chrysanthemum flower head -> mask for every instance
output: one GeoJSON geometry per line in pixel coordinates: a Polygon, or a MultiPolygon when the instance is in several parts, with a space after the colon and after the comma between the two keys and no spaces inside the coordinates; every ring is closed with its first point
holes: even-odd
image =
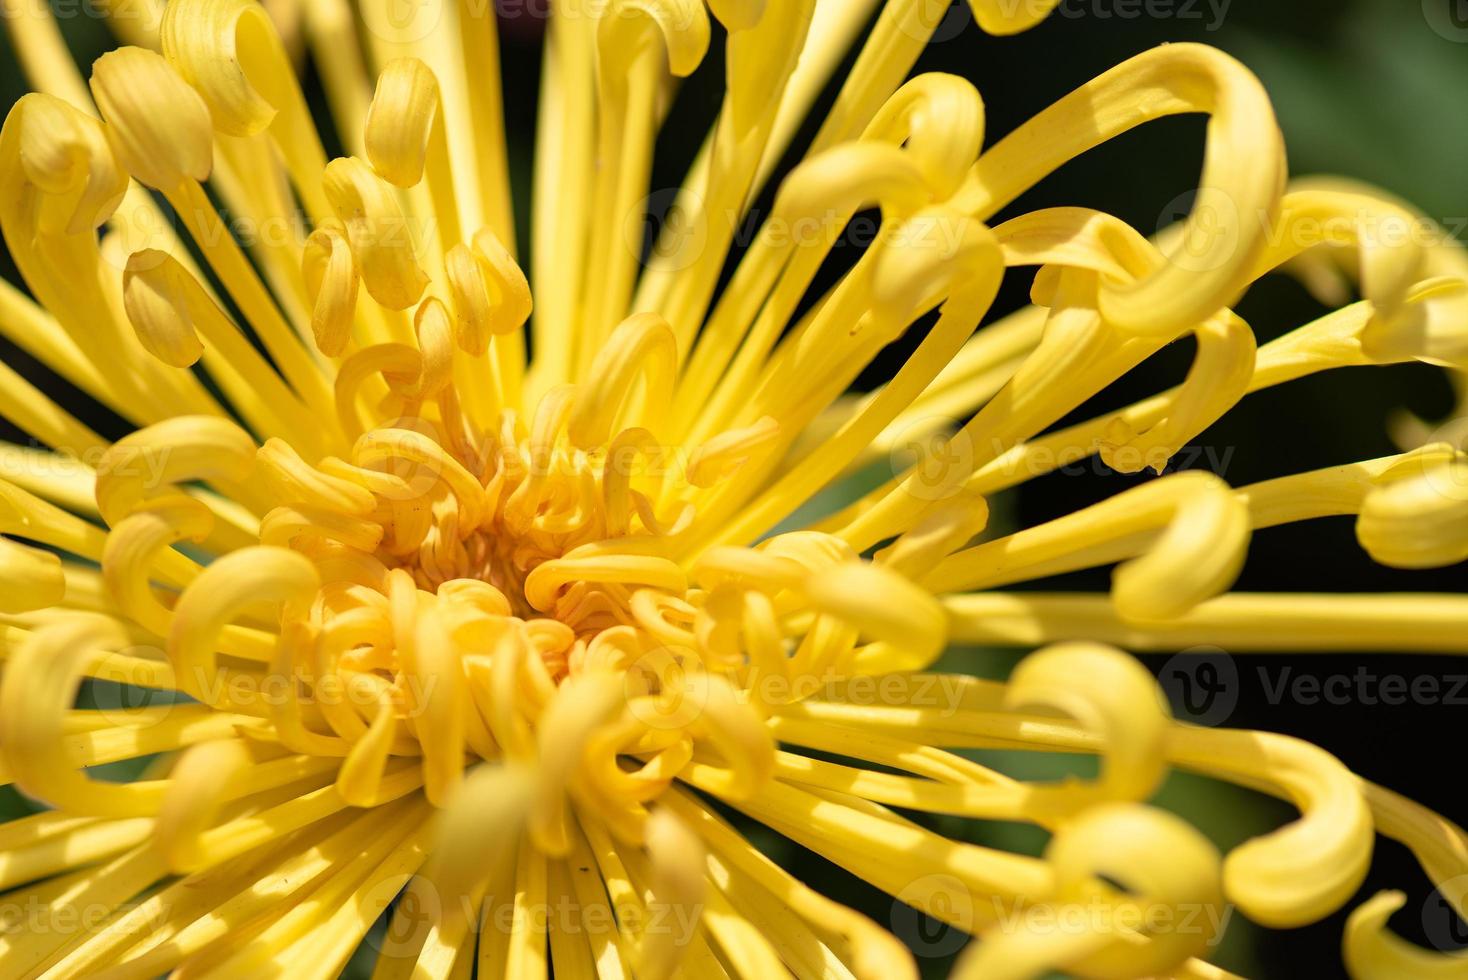
{"type": "MultiPolygon", "coordinates": [[[[275,20],[248,0],[173,0],[79,79],[42,5],[13,3],[12,30],[33,85],[0,132],[0,228],[30,295],[0,287],[0,330],[132,430],[111,442],[3,366],[0,411],[35,442],[0,450],[0,775],[49,809],[0,827],[0,886],[23,915],[0,933],[4,976],[334,976],[391,905],[380,976],[915,977],[911,955],[877,924],[797,881],[748,842],[727,818],[738,811],[977,940],[958,968],[964,976],[1206,977],[1226,905],[1271,927],[1307,924],[1350,901],[1367,871],[1374,832],[1407,842],[1440,884],[1465,872],[1463,833],[1291,737],[1177,724],[1151,674],[1121,651],[1190,647],[1463,650],[1457,598],[1231,594],[1253,530],[1325,515],[1356,515],[1360,544],[1385,565],[1428,568],[1468,557],[1468,463],[1446,444],[1237,489],[1202,471],[1158,475],[1092,507],[1014,534],[986,534],[991,495],[1087,454],[1122,472],[1157,471],[1247,393],[1329,368],[1411,361],[1465,367],[1468,260],[1423,218],[1367,189],[1332,180],[1291,183],[1269,101],[1249,71],[1216,50],[1180,44],[1148,52],[1089,83],[987,149],[983,100],[962,78],[910,72],[945,5],[885,2],[828,118],[745,244],[737,233],[816,96],[876,6],[873,0],[555,0],[546,41],[530,243],[515,242],[493,14],[464,2],[398,23],[375,3],[311,2],[298,15],[346,155],[330,160],[275,20]],[[1206,164],[1192,214],[1153,240],[1099,211],[1065,207],[993,219],[1068,159],[1149,119],[1208,113],[1206,164]],[[698,70],[716,36],[724,46],[725,102],[649,258],[641,253],[653,149],[674,80],[698,70]],[[1222,855],[1195,828],[1147,803],[1174,766],[1265,790],[1298,806],[1298,820],[1222,855]],[[1362,298],[1263,347],[1231,307],[1260,276],[1288,266],[1323,295],[1354,286],[1362,298]],[[1190,336],[1196,360],[1180,386],[1118,412],[1057,431],[1057,422],[1163,347],[1190,336]],[[1099,754],[1095,779],[1021,782],[957,753],[975,747],[1099,754]],[[1052,834],[1042,857],[1014,855],[937,834],[918,813],[1034,823],[1052,834]],[[953,642],[1041,647],[1004,683],[928,671],[953,642]],[[839,512],[806,506],[856,468],[907,449],[911,464],[839,512]],[[875,209],[881,233],[828,291],[813,285],[849,221],[875,209]],[[1110,594],[1007,592],[1005,585],[1115,564],[1110,594]],[[913,330],[917,349],[877,390],[847,394],[873,358],[913,330]],[[987,323],[1003,275],[1034,266],[1033,307],[987,323]],[[87,678],[155,693],[141,707],[77,710],[87,678]],[[104,780],[90,766],[150,759],[133,781],[104,780]],[[85,928],[50,928],[68,909],[89,915],[85,928]],[[1079,928],[1045,929],[1042,909],[1079,928]]],[[[1433,959],[1383,931],[1395,897],[1382,894],[1352,918],[1346,958],[1360,977],[1393,977],[1433,959]]],[[[996,36],[1031,28],[1056,4],[971,0],[980,28],[996,36]]]]}

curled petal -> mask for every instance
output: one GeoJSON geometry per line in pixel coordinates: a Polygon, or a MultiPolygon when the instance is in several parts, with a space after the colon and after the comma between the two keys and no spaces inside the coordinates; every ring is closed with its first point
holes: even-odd
{"type": "MultiPolygon", "coordinates": [[[[165,364],[175,368],[189,368],[208,350],[213,356],[209,364],[213,369],[228,361],[231,371],[218,377],[224,389],[248,424],[263,432],[281,432],[300,428],[297,413],[303,405],[292,388],[204,288],[194,274],[173,256],[155,249],[144,249],[129,255],[123,276],[123,306],[128,322],[142,347],[165,364]]],[[[300,432],[297,437],[302,444],[319,453],[321,432],[300,432]]]]}
{"type": "Polygon", "coordinates": [[[1166,976],[1215,942],[1225,907],[1219,880],[1217,851],[1201,834],[1173,815],[1143,805],[1114,803],[1090,808],[1058,830],[1044,854],[1055,875],[1055,891],[1042,909],[1049,915],[1018,916],[1019,928],[997,926],[970,946],[954,969],[957,980],[1017,980],[1042,977],[1057,970],[1084,977],[1115,978],[1166,976]],[[1099,899],[1092,890],[1097,876],[1112,878],[1127,891],[1109,900],[1099,899]],[[1158,921],[1170,927],[1149,930],[1158,921]]]}
{"type": "Polygon", "coordinates": [[[508,526],[518,532],[528,528],[541,503],[557,458],[557,442],[572,409],[576,393],[575,385],[556,385],[542,397],[533,417],[525,457],[531,466],[528,476],[512,493],[505,504],[503,516],[508,526]]]}
{"type": "Polygon", "coordinates": [[[1049,798],[1042,800],[1063,814],[1077,812],[1099,801],[1145,801],[1159,787],[1167,771],[1165,756],[1165,738],[1171,716],[1155,679],[1138,661],[1114,648],[1094,644],[1072,643],[1052,646],[1026,657],[1017,667],[1005,691],[1005,706],[1012,709],[1038,705],[1069,715],[1101,738],[1105,762],[1099,781],[1092,787],[1059,786],[1040,790],[1049,798]]]}
{"type": "Polygon", "coordinates": [[[1226,895],[1251,919],[1274,928],[1291,928],[1314,922],[1340,908],[1359,887],[1369,868],[1373,846],[1373,821],[1358,779],[1329,753],[1300,740],[1264,732],[1174,728],[1169,736],[1169,756],[1175,764],[1214,773],[1223,772],[1269,787],[1270,791],[1293,802],[1302,811],[1300,819],[1274,832],[1249,840],[1229,853],[1223,866],[1226,895]]]}
{"type": "Polygon", "coordinates": [[[1126,559],[1114,572],[1112,596],[1120,616],[1141,621],[1172,618],[1229,588],[1242,565],[1252,529],[1248,504],[1217,476],[1195,470],[1163,477],[1051,522],[959,552],[939,563],[923,581],[929,589],[939,592],[993,587],[1126,559]]]}
{"type": "MultiPolygon", "coordinates": [[[[631,530],[634,513],[641,518],[643,526],[657,534],[679,527],[692,513],[692,506],[686,504],[681,514],[668,521],[660,520],[646,494],[632,488],[632,480],[640,457],[653,466],[665,459],[667,448],[660,445],[647,429],[639,427],[623,428],[612,439],[606,450],[606,459],[602,469],[602,497],[607,538],[626,536],[631,530]]],[[[694,462],[699,457],[695,451],[694,462]]]]}
{"type": "Polygon", "coordinates": [[[565,855],[570,847],[566,796],[570,785],[581,764],[588,740],[596,729],[612,720],[624,701],[624,682],[618,674],[598,671],[568,678],[561,686],[540,722],[538,737],[538,758],[534,806],[529,817],[529,832],[537,847],[553,855],[565,855]]]}
{"type": "Polygon", "coordinates": [[[1054,306],[1060,275],[1066,269],[1085,269],[1117,281],[1138,280],[1162,267],[1164,259],[1155,246],[1129,225],[1106,213],[1089,209],[1057,207],[1026,213],[995,226],[994,233],[1004,251],[1006,264],[1012,266],[1042,266],[1031,293],[1032,302],[1041,306],[1054,306]]]}
{"type": "Polygon", "coordinates": [[[185,540],[200,541],[207,537],[214,524],[213,515],[200,503],[181,494],[142,504],[116,524],[108,535],[102,559],[103,579],[117,606],[134,621],[160,636],[167,636],[174,614],[158,600],[152,585],[153,569],[160,555],[173,545],[185,540]]]}
{"type": "Polygon", "coordinates": [[[1408,454],[1375,480],[1377,485],[1366,492],[1356,526],[1357,538],[1365,550],[1379,563],[1399,568],[1432,568],[1453,565],[1468,558],[1468,458],[1446,446],[1430,446],[1408,454]]]}
{"type": "Polygon", "coordinates": [[[128,174],[118,164],[100,121],[51,95],[33,93],[22,96],[11,109],[0,132],[0,188],[7,237],[22,232],[13,224],[14,208],[29,191],[39,194],[41,204],[34,218],[40,231],[51,234],[79,234],[99,227],[113,215],[127,190],[128,174]]]}
{"type": "Polygon", "coordinates": [[[194,317],[203,304],[213,305],[196,279],[172,257],[156,250],[144,250],[130,255],[124,274],[124,309],[141,345],[157,359],[172,367],[185,368],[194,365],[203,354],[204,346],[197,334],[194,317]]]}
{"type": "Polygon", "coordinates": [[[212,825],[232,786],[242,781],[254,763],[244,743],[238,739],[222,739],[191,746],[181,756],[170,774],[170,785],[159,812],[156,841],[169,868],[177,873],[196,869],[202,861],[198,845],[199,836],[212,825]]]}
{"type": "Polygon", "coordinates": [[[1198,345],[1196,360],[1179,390],[1171,395],[1164,417],[1141,433],[1132,432],[1119,417],[1100,448],[1105,465],[1124,473],[1134,473],[1149,465],[1160,474],[1175,453],[1219,419],[1246,394],[1254,377],[1257,349],[1254,334],[1249,325],[1228,310],[1206,321],[1195,333],[1198,345]]]}
{"type": "MultiPolygon", "coordinates": [[[[931,201],[931,191],[917,160],[898,147],[886,143],[858,142],[842,144],[802,162],[781,184],[776,197],[775,214],[792,229],[800,228],[802,218],[823,223],[821,229],[831,244],[844,227],[845,219],[834,221],[832,216],[849,215],[866,206],[879,205],[887,212],[902,214],[914,212],[931,201]]],[[[802,233],[800,244],[807,244],[807,236],[802,233]]]]}
{"type": "Polygon", "coordinates": [[[710,43],[710,25],[702,0],[610,0],[602,11],[598,28],[598,44],[601,71],[604,77],[615,78],[623,74],[633,52],[639,50],[644,31],[651,25],[659,34],[667,54],[669,70],[677,77],[689,76],[702,61],[710,43]]]}
{"type": "Polygon", "coordinates": [[[687,587],[686,575],[677,563],[655,554],[640,554],[635,551],[644,539],[623,539],[602,545],[586,545],[568,552],[564,557],[545,562],[535,568],[525,580],[524,591],[526,600],[533,607],[544,612],[553,610],[562,590],[576,583],[609,583],[650,586],[681,594],[687,587]]]}
{"type": "Polygon", "coordinates": [[[1415,284],[1407,295],[1401,308],[1391,317],[1373,316],[1360,333],[1363,352],[1375,360],[1387,363],[1412,359],[1456,369],[1468,369],[1468,282],[1456,277],[1435,277],[1415,284]]]}
{"type": "Polygon", "coordinates": [[[473,356],[482,356],[487,350],[490,337],[511,334],[521,329],[531,314],[533,305],[529,286],[523,272],[500,240],[490,230],[484,229],[475,234],[472,245],[457,243],[446,255],[445,262],[450,293],[457,318],[459,347],[473,356]]]}
{"type": "Polygon", "coordinates": [[[644,313],[631,317],[618,326],[598,354],[583,390],[579,391],[568,424],[568,433],[573,443],[582,448],[590,448],[604,443],[610,435],[613,424],[633,406],[634,390],[638,381],[642,381],[642,397],[637,415],[654,434],[662,428],[672,396],[677,366],[676,340],[669,325],[658,314],[644,313]]]}
{"type": "Polygon", "coordinates": [[[900,536],[892,545],[878,552],[875,557],[880,562],[909,577],[918,578],[939,561],[945,558],[983,531],[988,522],[990,509],[984,497],[973,496],[939,503],[925,512],[911,528],[900,536]]]}
{"type": "Polygon", "coordinates": [[[877,312],[890,318],[899,328],[938,298],[982,304],[992,301],[1002,270],[998,260],[1000,251],[995,235],[981,223],[947,207],[931,207],[903,219],[892,231],[891,240],[900,244],[882,249],[875,257],[872,278],[872,304],[877,312]]]}
{"type": "Polygon", "coordinates": [[[88,667],[108,650],[122,649],[128,642],[121,622],[104,617],[77,614],[36,632],[8,657],[0,691],[0,754],[19,788],[55,807],[74,813],[116,817],[150,816],[159,810],[166,782],[144,781],[122,784],[89,779],[69,757],[66,740],[66,716],[74,704],[82,676],[88,667]]]}
{"type": "Polygon", "coordinates": [[[773,444],[779,438],[780,424],[771,416],[763,416],[751,425],[726,431],[702,443],[690,457],[687,469],[687,480],[691,485],[707,489],[729,475],[747,460],[773,444]]]}
{"type": "Polygon", "coordinates": [[[260,540],[262,544],[279,547],[295,547],[303,538],[314,541],[333,541],[358,551],[372,553],[380,543],[384,533],[382,527],[374,522],[327,509],[303,505],[292,507],[283,506],[272,509],[261,521],[260,540]]]}
{"type": "Polygon", "coordinates": [[[1258,272],[1276,268],[1317,247],[1356,250],[1356,273],[1363,296],[1373,303],[1375,318],[1389,323],[1401,310],[1413,285],[1426,276],[1429,256],[1418,235],[1419,219],[1406,209],[1380,196],[1334,189],[1308,180],[1293,183],[1283,199],[1267,250],[1259,257],[1258,272]]]}
{"type": "Polygon", "coordinates": [[[876,643],[859,655],[856,667],[865,672],[884,673],[896,670],[924,670],[941,655],[947,640],[946,614],[931,593],[884,566],[863,562],[843,563],[809,576],[800,587],[814,607],[855,627],[876,643]]]}
{"type": "Polygon", "coordinates": [[[252,470],[257,448],[248,433],[227,420],[206,416],[181,416],[144,428],[115,443],[103,456],[97,467],[96,498],[101,515],[113,526],[145,500],[172,492],[177,485],[199,480],[243,482],[252,470]]]}
{"type": "Polygon", "coordinates": [[[455,327],[443,302],[431,296],[420,305],[415,316],[415,330],[422,362],[420,377],[410,393],[413,397],[432,397],[444,390],[452,380],[455,327]]]}
{"type": "Polygon", "coordinates": [[[384,429],[367,433],[358,440],[353,450],[353,462],[363,468],[396,461],[417,465],[434,481],[441,481],[456,495],[461,510],[460,527],[465,534],[479,525],[486,516],[483,512],[486,502],[484,490],[479,481],[456,459],[434,440],[421,433],[406,429],[384,429]]]}
{"type": "Polygon", "coordinates": [[[281,86],[293,83],[294,70],[265,8],[248,0],[178,0],[167,4],[159,31],[163,55],[207,102],[214,123],[222,132],[236,136],[250,136],[266,130],[282,107],[281,86]]]}
{"type": "Polygon", "coordinates": [[[1113,597],[1121,616],[1137,619],[1164,619],[1184,613],[1201,602],[1226,590],[1235,580],[1242,565],[1251,530],[1247,507],[1222,480],[1206,475],[1210,478],[1196,481],[1201,486],[1178,501],[1168,526],[1144,555],[1118,566],[1113,577],[1113,597]]]}
{"type": "MultiPolygon", "coordinates": [[[[1140,910],[1167,908],[1176,911],[1175,924],[1187,915],[1196,927],[1163,929],[1150,934],[1145,944],[1137,944],[1119,936],[1100,951],[1082,959],[1074,968],[1084,976],[1123,977],[1162,975],[1208,949],[1215,942],[1224,907],[1224,893],[1220,880],[1218,851],[1202,834],[1177,817],[1157,809],[1131,804],[1110,804],[1087,811],[1058,831],[1045,856],[1054,865],[1059,894],[1079,897],[1091,879],[1101,874],[1124,886],[1140,910]]],[[[1112,928],[1128,920],[1120,909],[1112,928]]]]}
{"type": "Polygon", "coordinates": [[[1011,0],[968,0],[980,28],[990,34],[1002,36],[1027,31],[1046,19],[1062,0],[1035,0],[1025,3],[1016,3],[1011,0]]]}
{"type": "Polygon", "coordinates": [[[144,185],[166,191],[174,189],[184,180],[204,181],[212,171],[213,129],[208,108],[198,93],[157,53],[138,47],[125,47],[105,54],[95,62],[90,85],[99,109],[108,126],[107,135],[120,164],[144,185]]]}
{"type": "Polygon", "coordinates": [[[413,187],[422,179],[431,131],[439,115],[439,89],[437,79],[432,70],[418,58],[398,58],[383,66],[365,124],[365,145],[369,160],[377,174],[390,183],[401,188],[413,187]]]}
{"type": "Polygon", "coordinates": [[[913,156],[937,199],[946,199],[954,192],[977,157],[982,146],[985,127],[984,104],[978,92],[970,82],[957,76],[940,73],[926,73],[910,80],[886,101],[861,138],[900,145],[913,156]]]}
{"type": "Polygon", "coordinates": [[[328,356],[341,355],[350,340],[355,318],[360,278],[343,228],[324,225],[314,231],[308,238],[303,251],[303,276],[312,304],[312,328],[318,349],[328,356]]]}
{"type": "Polygon", "coordinates": [[[857,654],[854,668],[863,673],[922,670],[940,655],[947,639],[947,616],[932,594],[887,565],[861,561],[845,542],[816,532],[796,532],[769,539],[758,550],[721,546],[705,550],[693,564],[694,580],[710,592],[729,586],[760,592],[821,614],[806,636],[807,668],[827,660],[813,654],[816,647],[834,651],[843,645],[848,649],[863,634],[872,642],[857,654]]]}
{"type": "MultiPolygon", "coordinates": [[[[676,921],[695,923],[703,908],[707,882],[704,872],[705,849],[701,840],[670,811],[660,809],[653,812],[647,827],[647,846],[651,864],[651,896],[657,907],[676,921]]],[[[668,929],[649,929],[644,932],[637,953],[637,975],[663,980],[674,975],[689,945],[668,929]]]]}
{"type": "Polygon", "coordinates": [[[343,431],[353,436],[363,433],[363,425],[358,417],[357,400],[364,383],[374,375],[380,375],[394,393],[404,398],[411,398],[423,375],[423,359],[418,350],[410,345],[398,343],[383,343],[366,347],[345,358],[339,368],[334,386],[337,415],[343,431]]]}
{"type": "Polygon", "coordinates": [[[694,712],[689,729],[697,739],[706,740],[716,748],[727,764],[725,769],[713,771],[720,784],[720,792],[731,799],[746,800],[755,797],[768,782],[773,772],[775,751],[773,737],[757,712],[743,700],[730,682],[720,675],[695,670],[688,674],[680,710],[694,712]]]}
{"type": "Polygon", "coordinates": [[[288,442],[281,439],[270,439],[257,451],[257,470],[276,495],[287,502],[310,504],[360,517],[368,516],[376,506],[372,492],[348,480],[328,474],[308,465],[288,442]]]}
{"type": "Polygon", "coordinates": [[[1138,333],[1168,336],[1207,319],[1236,300],[1250,280],[1271,223],[1282,195],[1285,170],[1283,145],[1270,102],[1257,78],[1237,61],[1215,49],[1195,44],[1169,44],[1138,55],[1052,105],[982,155],[954,203],[984,220],[1058,166],[1099,143],[1147,121],[1178,113],[1203,112],[1210,114],[1204,166],[1198,197],[1163,267],[1137,282],[1101,284],[1100,309],[1106,320],[1138,333]]]}
{"type": "Polygon", "coordinates": [[[259,546],[242,549],[221,557],[204,569],[179,598],[168,640],[168,653],[181,689],[197,699],[212,704],[222,702],[218,691],[212,689],[217,676],[216,653],[220,634],[240,613],[272,602],[286,606],[284,620],[300,615],[320,588],[320,577],[310,559],[283,548],[259,546]]]}
{"type": "Polygon", "coordinates": [[[840,563],[857,560],[857,555],[845,542],[817,532],[792,532],[768,539],[756,549],[717,545],[701,553],[693,564],[694,580],[708,590],[730,581],[773,594],[786,590],[799,592],[807,578],[840,563]]]}
{"type": "Polygon", "coordinates": [[[517,840],[531,805],[535,778],[532,771],[511,765],[480,766],[467,775],[459,794],[442,815],[436,830],[432,878],[443,898],[442,907],[446,915],[462,914],[469,896],[482,893],[484,883],[502,880],[513,865],[518,849],[508,843],[517,840]],[[495,828],[495,833],[485,833],[486,826],[495,828]]]}
{"type": "Polygon", "coordinates": [[[400,206],[394,189],[359,160],[349,157],[335,159],[327,166],[323,182],[325,195],[345,229],[351,252],[368,291],[377,302],[390,310],[405,310],[418,301],[429,281],[415,257],[415,235],[400,206]]]}
{"type": "Polygon", "coordinates": [[[1406,904],[1406,895],[1397,891],[1381,891],[1353,910],[1346,923],[1343,950],[1344,960],[1353,980],[1397,980],[1406,976],[1423,980],[1459,980],[1468,975],[1468,957],[1425,949],[1403,940],[1388,928],[1388,918],[1406,904]]]}

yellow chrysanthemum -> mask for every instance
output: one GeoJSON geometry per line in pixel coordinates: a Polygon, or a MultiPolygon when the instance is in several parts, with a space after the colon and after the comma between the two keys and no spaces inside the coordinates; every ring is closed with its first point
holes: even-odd
{"type": "MultiPolygon", "coordinates": [[[[824,125],[721,289],[737,228],[876,0],[553,0],[543,78],[529,282],[515,258],[493,4],[389,4],[312,0],[296,10],[349,156],[329,161],[274,20],[250,0],[134,1],[116,22],[128,45],[99,59],[83,85],[42,0],[4,0],[11,32],[32,85],[0,132],[0,227],[31,296],[0,284],[0,332],[137,429],[112,444],[0,364],[0,412],[44,447],[0,446],[0,776],[51,809],[0,826],[0,905],[0,976],[334,976],[394,899],[396,941],[378,959],[379,977],[915,977],[908,951],[874,923],[800,883],[750,845],[720,813],[741,812],[913,906],[979,937],[957,968],[962,977],[1223,977],[1207,961],[1227,905],[1268,926],[1300,926],[1338,910],[1363,882],[1376,833],[1404,842],[1455,904],[1468,877],[1468,839],[1451,823],[1357,777],[1324,751],[1286,736],[1176,724],[1150,673],[1114,647],[1468,651],[1460,596],[1231,595],[1252,530],[1327,515],[1356,515],[1360,544],[1381,563],[1415,569],[1468,557],[1468,460],[1448,444],[1235,489],[1203,472],[1164,475],[1071,516],[982,542],[989,495],[1092,453],[1122,472],[1156,469],[1248,393],[1333,367],[1413,361],[1468,367],[1468,257],[1417,215],[1369,189],[1324,181],[1288,183],[1281,139],[1260,84],[1227,55],[1186,43],[1150,51],[1097,78],[985,150],[983,102],[962,78],[909,74],[947,4],[887,1],[824,125]],[[1151,241],[1108,214],[1066,207],[985,223],[1069,158],[1149,120],[1186,112],[1210,116],[1201,193],[1189,219],[1151,241]],[[726,35],[724,105],[648,265],[638,252],[654,144],[671,82],[702,63],[716,20],[726,35]],[[1171,767],[1277,794],[1300,818],[1223,856],[1195,829],[1146,803],[1171,767]],[[1352,275],[1362,299],[1262,347],[1231,307],[1255,280],[1285,266],[1319,285],[1352,275]],[[1198,353],[1181,386],[1106,417],[1054,431],[1059,420],[1164,346],[1191,335],[1198,353]],[[943,838],[899,811],[1032,823],[1052,833],[1040,859],[943,838]],[[1096,779],[1021,783],[952,751],[996,747],[1100,755],[1096,779]],[[800,506],[854,468],[916,440],[912,467],[843,510],[789,530],[800,506]],[[1042,646],[1003,683],[926,672],[949,642],[1042,646]],[[881,209],[881,234],[829,293],[808,295],[842,228],[866,209],[881,209]],[[878,352],[936,311],[913,355],[874,393],[845,394],[878,352]],[[1009,584],[1115,563],[1110,595],[1004,592],[1009,584]],[[74,708],[84,677],[174,694],[117,711],[74,708]],[[1032,308],[982,328],[1003,274],[1036,266],[1032,308]],[[107,782],[87,767],[147,757],[141,779],[107,782]],[[934,447],[934,418],[968,419],[934,447]]],[[[1457,975],[1462,963],[1409,946],[1384,928],[1400,897],[1383,892],[1351,917],[1344,955],[1358,978],[1457,975]]],[[[983,30],[1011,34],[1042,20],[1056,1],[970,0],[983,30]]]]}

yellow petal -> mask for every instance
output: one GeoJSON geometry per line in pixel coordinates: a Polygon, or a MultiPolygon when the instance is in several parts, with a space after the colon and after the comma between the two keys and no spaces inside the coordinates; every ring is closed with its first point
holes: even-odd
{"type": "Polygon", "coordinates": [[[338,158],[327,166],[324,178],[325,193],[339,219],[345,227],[352,255],[369,293],[383,306],[392,310],[408,309],[420,298],[429,280],[416,259],[417,231],[404,214],[390,185],[355,158],[338,158]]]}
{"type": "Polygon", "coordinates": [[[207,105],[162,56],[142,48],[124,47],[103,55],[94,65],[90,87],[108,127],[108,137],[120,164],[142,184],[169,191],[185,179],[203,181],[209,177],[213,163],[213,130],[207,105]]]}

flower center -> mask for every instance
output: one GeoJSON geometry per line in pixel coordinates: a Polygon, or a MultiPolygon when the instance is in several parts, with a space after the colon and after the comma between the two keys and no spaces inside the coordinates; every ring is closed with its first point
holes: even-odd
{"type": "Polygon", "coordinates": [[[532,630],[540,653],[558,664],[558,681],[573,650],[590,648],[604,631],[620,626],[653,643],[638,615],[683,598],[687,580],[677,564],[663,555],[672,525],[659,520],[648,492],[631,489],[632,465],[626,456],[533,439],[513,412],[506,412],[490,435],[472,442],[446,434],[440,420],[406,416],[362,435],[350,461],[330,458],[312,467],[282,444],[270,444],[262,454],[277,485],[315,489],[315,499],[294,500],[267,515],[261,533],[266,543],[287,543],[315,561],[324,583],[313,616],[329,632],[339,620],[364,621],[370,609],[382,610],[383,635],[352,632],[358,643],[341,650],[345,662],[401,669],[403,665],[383,649],[394,588],[413,589],[418,614],[498,621],[498,627],[532,630]],[[619,538],[624,546],[613,553],[604,544],[619,538]]]}
{"type": "Polygon", "coordinates": [[[549,570],[536,579],[536,603],[527,596],[528,581],[543,565],[565,561],[569,553],[615,533],[609,526],[604,490],[607,480],[605,456],[557,445],[547,454],[530,445],[512,417],[486,445],[443,445],[422,419],[401,420],[402,430],[379,429],[365,436],[380,481],[374,509],[367,520],[381,530],[381,539],[371,554],[388,570],[402,569],[423,592],[438,594],[447,583],[478,582],[492,587],[513,616],[521,619],[550,618],[563,623],[584,639],[609,626],[630,622],[626,591],[610,584],[565,577],[553,587],[541,584],[549,570]],[[433,442],[404,441],[403,431],[419,434],[433,442]]]}

